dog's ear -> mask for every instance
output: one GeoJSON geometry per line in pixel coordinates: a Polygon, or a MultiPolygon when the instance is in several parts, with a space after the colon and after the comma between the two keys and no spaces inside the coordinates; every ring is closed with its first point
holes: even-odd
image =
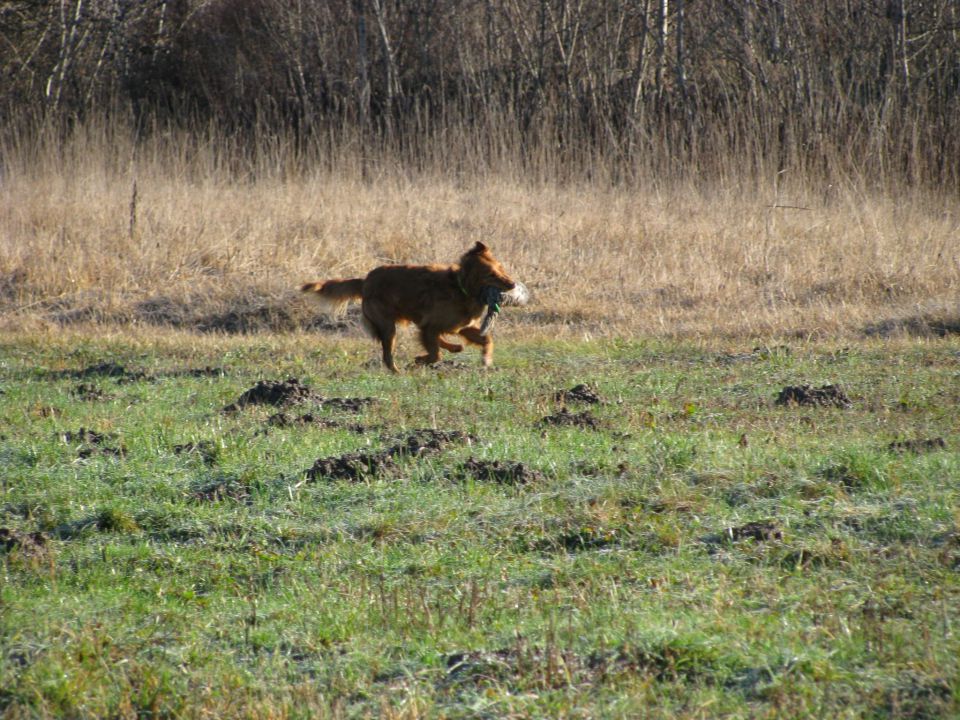
{"type": "Polygon", "coordinates": [[[484,243],[477,241],[474,247],[470,250],[470,254],[480,254],[484,253],[488,251],[488,247],[484,243]]]}

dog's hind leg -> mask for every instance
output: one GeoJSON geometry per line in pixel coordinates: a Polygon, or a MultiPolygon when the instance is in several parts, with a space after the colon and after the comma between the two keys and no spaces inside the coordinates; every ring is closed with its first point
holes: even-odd
{"type": "Polygon", "coordinates": [[[395,363],[394,356],[394,352],[396,341],[396,327],[395,323],[388,321],[375,322],[364,312],[363,321],[364,327],[371,336],[380,341],[382,348],[382,356],[384,365],[393,373],[398,374],[399,370],[395,363]]]}
{"type": "Polygon", "coordinates": [[[481,334],[479,328],[472,326],[468,326],[460,329],[459,334],[469,342],[482,347],[482,360],[484,367],[490,367],[492,364],[493,350],[494,345],[491,332],[485,335],[481,334]]]}

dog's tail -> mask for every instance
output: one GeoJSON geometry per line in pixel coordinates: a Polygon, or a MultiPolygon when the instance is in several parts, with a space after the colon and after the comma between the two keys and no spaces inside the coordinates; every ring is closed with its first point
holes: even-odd
{"type": "Polygon", "coordinates": [[[312,293],[315,298],[335,312],[340,312],[350,300],[362,298],[363,277],[345,280],[341,279],[307,283],[301,286],[301,291],[312,293]]]}

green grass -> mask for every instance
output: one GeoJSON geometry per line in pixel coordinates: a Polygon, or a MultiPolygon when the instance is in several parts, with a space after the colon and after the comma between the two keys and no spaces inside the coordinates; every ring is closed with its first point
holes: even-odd
{"type": "Polygon", "coordinates": [[[641,340],[580,343],[501,341],[495,370],[483,372],[474,353],[443,369],[409,369],[396,378],[381,370],[369,342],[299,336],[202,339],[190,336],[10,337],[0,344],[0,713],[12,717],[750,717],[939,718],[960,714],[960,345],[956,340],[871,342],[845,347],[813,343],[757,348],[641,340]],[[458,430],[473,437],[418,456],[399,454],[381,474],[356,480],[305,479],[317,458],[382,451],[421,429],[458,430]],[[310,403],[285,410],[291,418],[307,412],[335,423],[267,425],[277,408],[253,405],[229,414],[221,410],[258,381],[294,377],[326,398],[376,398],[358,413],[310,403]],[[598,427],[554,427],[540,423],[562,407],[553,395],[583,381],[594,387],[605,402],[567,408],[593,415],[598,427]],[[841,384],[853,407],[783,407],[773,402],[783,386],[841,384]],[[520,463],[525,482],[499,483],[461,470],[466,460],[520,463]],[[892,441],[938,439],[946,446],[894,451],[892,441]],[[105,362],[123,366],[124,375],[111,375],[80,372],[105,362]],[[749,535],[747,523],[768,523],[769,534],[749,535]]]}

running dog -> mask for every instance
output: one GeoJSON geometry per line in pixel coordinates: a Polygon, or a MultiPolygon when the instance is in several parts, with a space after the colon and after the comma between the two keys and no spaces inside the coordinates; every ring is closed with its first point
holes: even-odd
{"type": "Polygon", "coordinates": [[[427,353],[416,358],[418,364],[432,364],[440,361],[440,348],[453,352],[463,351],[463,345],[446,341],[442,336],[457,334],[467,342],[482,347],[483,366],[492,365],[493,343],[489,328],[502,300],[523,305],[529,297],[524,285],[512,279],[483,243],[478,242],[454,265],[388,265],[377,267],[362,278],[328,280],[303,284],[300,290],[311,293],[334,310],[341,310],[350,300],[360,300],[364,327],[370,335],[381,343],[383,363],[391,372],[399,373],[394,358],[397,323],[411,322],[418,327],[420,341],[427,353]]]}

